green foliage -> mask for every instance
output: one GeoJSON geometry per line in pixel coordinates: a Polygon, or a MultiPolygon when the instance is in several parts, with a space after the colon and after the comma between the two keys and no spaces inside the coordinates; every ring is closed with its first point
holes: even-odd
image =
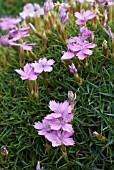
{"type": "MultiPolygon", "coordinates": [[[[80,85],[75,81],[73,76],[60,60],[61,56],[61,51],[66,50],[66,45],[62,43],[56,32],[51,34],[49,38],[46,50],[40,54],[39,49],[43,48],[40,45],[34,48],[34,51],[37,56],[45,57],[54,59],[55,63],[53,71],[48,76],[47,85],[44,84],[40,76],[38,80],[39,94],[39,99],[30,96],[27,90],[27,86],[26,81],[22,81],[14,70],[15,69],[20,68],[16,54],[9,49],[11,56],[11,64],[5,62],[4,55],[2,49],[0,51],[0,146],[4,145],[7,149],[9,153],[4,164],[0,164],[0,168],[5,170],[35,170],[38,159],[45,170],[51,170],[55,169],[60,170],[114,170],[114,83],[114,67],[111,62],[110,53],[106,56],[102,56],[102,43],[105,36],[108,41],[105,33],[101,32],[101,28],[99,24],[95,35],[95,43],[97,46],[92,56],[88,57],[89,66],[86,68],[81,62],[81,66],[78,72],[83,81],[83,85],[80,85]],[[67,147],[68,157],[68,163],[61,156],[60,148],[51,148],[50,153],[45,149],[46,145],[45,140],[42,136],[38,136],[37,132],[33,126],[34,122],[42,120],[45,115],[49,114],[49,110],[48,105],[50,100],[62,101],[67,100],[67,94],[68,90],[71,90],[77,94],[77,98],[75,102],[75,109],[73,125],[75,132],[73,136],[76,145],[72,147],[67,147]],[[93,136],[94,131],[101,133],[108,140],[102,141],[93,136]]],[[[21,1],[16,1],[18,2],[11,11],[6,11],[11,7],[2,2],[2,14],[7,13],[7,14],[16,15],[20,11],[16,11],[16,8],[21,7],[21,1]]],[[[68,35],[69,37],[78,35],[77,31],[77,27],[72,20],[67,29],[68,35]]],[[[35,60],[29,56],[28,55],[27,61],[32,62],[35,60]]],[[[39,42],[35,36],[35,40],[39,42]]],[[[110,38],[108,42],[110,43],[110,38]]]]}

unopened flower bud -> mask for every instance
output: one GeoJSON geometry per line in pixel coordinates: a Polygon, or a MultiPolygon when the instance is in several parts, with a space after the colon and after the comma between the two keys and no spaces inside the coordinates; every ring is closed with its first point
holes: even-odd
{"type": "Polygon", "coordinates": [[[50,24],[54,30],[56,29],[56,25],[53,17],[51,12],[49,12],[48,15],[48,17],[50,24]]]}
{"type": "Polygon", "coordinates": [[[37,31],[34,26],[30,23],[29,22],[29,26],[32,31],[37,32],[37,31]]]}
{"type": "Polygon", "coordinates": [[[37,35],[40,39],[42,37],[41,33],[37,32],[37,31],[34,26],[30,23],[29,24],[30,29],[36,34],[36,37],[37,35]]]}
{"type": "Polygon", "coordinates": [[[93,43],[94,40],[94,34],[92,34],[91,39],[93,43]]]}
{"type": "Polygon", "coordinates": [[[45,49],[47,41],[47,37],[45,31],[42,36],[42,44],[44,49],[45,49]]]}
{"type": "Polygon", "coordinates": [[[94,131],[93,134],[93,135],[103,142],[105,142],[107,140],[106,137],[103,136],[98,133],[99,132],[94,131]]]}
{"type": "Polygon", "coordinates": [[[70,1],[69,2],[68,7],[69,5],[68,10],[69,12],[73,14],[75,11],[76,13],[77,7],[76,2],[70,1]]]}
{"type": "Polygon", "coordinates": [[[73,91],[68,91],[68,99],[70,103],[73,103],[75,101],[76,97],[76,93],[71,92],[73,91]]]}
{"type": "Polygon", "coordinates": [[[104,40],[102,46],[103,51],[103,55],[106,56],[107,54],[108,47],[107,42],[108,41],[104,40]]]}
{"type": "Polygon", "coordinates": [[[47,15],[45,15],[44,18],[45,24],[45,28],[46,32],[50,30],[50,22],[47,15]]]}
{"type": "Polygon", "coordinates": [[[83,61],[83,62],[85,65],[85,67],[89,67],[87,66],[89,65],[87,60],[86,57],[83,61]]]}
{"type": "Polygon", "coordinates": [[[107,14],[107,10],[105,10],[103,16],[102,21],[102,25],[105,26],[106,26],[107,21],[108,19],[107,14]]]}
{"type": "Polygon", "coordinates": [[[77,82],[81,85],[82,83],[82,79],[80,78],[78,74],[74,74],[74,76],[77,82]]]}
{"type": "Polygon", "coordinates": [[[93,134],[94,136],[100,139],[102,138],[100,134],[98,132],[94,131],[93,134]]]}

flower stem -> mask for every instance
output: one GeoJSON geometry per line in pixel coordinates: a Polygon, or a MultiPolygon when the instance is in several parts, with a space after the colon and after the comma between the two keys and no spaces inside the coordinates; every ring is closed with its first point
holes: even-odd
{"type": "Polygon", "coordinates": [[[111,58],[112,56],[112,62],[114,65],[114,39],[112,39],[112,50],[111,48],[112,53],[111,58]]]}
{"type": "Polygon", "coordinates": [[[65,145],[61,145],[60,150],[61,148],[62,155],[67,162],[68,162],[68,157],[66,149],[66,146],[65,145]]]}
{"type": "Polygon", "coordinates": [[[10,56],[9,58],[8,48],[6,48],[4,49],[6,61],[9,62],[10,62],[10,56]]]}
{"type": "Polygon", "coordinates": [[[85,67],[88,67],[88,62],[86,58],[83,60],[83,62],[85,65],[85,67]]]}
{"type": "Polygon", "coordinates": [[[47,153],[50,154],[51,150],[51,146],[47,139],[46,140],[46,145],[45,143],[47,153]]]}
{"type": "Polygon", "coordinates": [[[43,72],[42,76],[43,74],[43,81],[46,86],[47,82],[48,74],[47,72],[43,72]]]}
{"type": "Polygon", "coordinates": [[[82,80],[79,76],[78,74],[74,74],[74,76],[76,80],[79,84],[82,84],[82,80]]]}
{"type": "Polygon", "coordinates": [[[80,67],[80,64],[78,59],[76,58],[78,57],[74,57],[74,62],[76,66],[76,67],[80,67]]]}

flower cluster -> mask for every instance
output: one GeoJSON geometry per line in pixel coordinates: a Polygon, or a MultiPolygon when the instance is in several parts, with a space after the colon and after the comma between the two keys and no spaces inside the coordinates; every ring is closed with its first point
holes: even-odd
{"type": "Polygon", "coordinates": [[[40,57],[39,62],[31,63],[32,64],[28,63],[24,66],[24,70],[20,69],[21,70],[16,69],[15,71],[19,74],[21,75],[21,79],[24,80],[36,80],[39,74],[40,74],[44,71],[45,72],[51,72],[52,70],[52,65],[54,64],[54,60],[50,59],[51,60],[47,60],[46,58],[41,58],[40,57]]]}
{"type": "Polygon", "coordinates": [[[74,145],[74,140],[70,137],[74,132],[74,131],[71,124],[69,123],[72,121],[73,117],[72,111],[72,107],[70,106],[68,101],[65,101],[61,103],[58,103],[52,100],[51,102],[50,100],[49,106],[50,110],[54,113],[52,113],[48,115],[43,119],[42,123],[40,122],[35,122],[34,127],[34,128],[38,130],[38,134],[41,135],[43,135],[45,138],[51,142],[53,147],[61,146],[63,144],[67,146],[72,145],[74,145]]]}
{"type": "Polygon", "coordinates": [[[88,30],[86,27],[81,27],[80,30],[80,35],[77,37],[73,37],[68,40],[68,44],[67,47],[68,51],[66,52],[63,51],[62,54],[63,52],[63,57],[62,55],[61,60],[69,60],[75,56],[77,56],[79,60],[81,60],[85,59],[88,55],[92,55],[93,51],[89,49],[96,47],[97,46],[93,43],[89,43],[89,42],[85,40],[88,38],[92,38],[93,34],[93,32],[88,30]]]}
{"type": "Polygon", "coordinates": [[[28,3],[23,7],[23,11],[20,13],[20,17],[24,19],[29,18],[27,17],[32,17],[33,18],[38,16],[39,15],[44,15],[48,13],[52,10],[53,10],[54,6],[54,5],[52,0],[47,0],[44,4],[43,8],[42,6],[41,8],[40,5],[36,3],[32,4],[33,3],[28,3]]]}
{"type": "Polygon", "coordinates": [[[23,7],[23,10],[20,14],[20,16],[21,18],[26,19],[28,17],[34,17],[36,13],[36,11],[40,9],[40,8],[39,4],[35,3],[34,4],[28,3],[23,7]]]}
{"type": "Polygon", "coordinates": [[[7,35],[3,36],[0,37],[0,46],[6,47],[10,46],[15,47],[13,46],[21,47],[19,48],[27,51],[31,51],[32,50],[32,46],[36,45],[36,43],[27,44],[26,42],[23,42],[23,38],[30,36],[29,31],[29,27],[25,27],[27,28],[16,28],[9,31],[7,35]]]}
{"type": "Polygon", "coordinates": [[[19,18],[14,18],[2,17],[4,18],[0,18],[0,28],[3,30],[9,30],[15,28],[17,24],[21,22],[21,19],[19,18]]]}

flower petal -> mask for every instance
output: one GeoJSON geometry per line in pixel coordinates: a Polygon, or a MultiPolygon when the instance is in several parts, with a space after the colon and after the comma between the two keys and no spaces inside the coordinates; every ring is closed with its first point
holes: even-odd
{"type": "Polygon", "coordinates": [[[76,20],[76,24],[80,25],[83,24],[84,24],[84,20],[76,20]]]}
{"type": "Polygon", "coordinates": [[[74,140],[71,138],[66,138],[63,140],[63,144],[67,146],[71,146],[75,144],[74,140]]]}
{"type": "Polygon", "coordinates": [[[89,49],[83,49],[83,53],[87,55],[92,55],[93,51],[89,49]]]}
{"type": "Polygon", "coordinates": [[[74,13],[77,18],[82,19],[83,19],[83,14],[78,12],[76,12],[74,13]]]}
{"type": "Polygon", "coordinates": [[[67,124],[66,122],[66,124],[62,126],[62,128],[64,131],[73,133],[74,131],[71,124],[67,124]]]}
{"type": "Polygon", "coordinates": [[[44,71],[47,72],[51,72],[53,68],[50,66],[46,65],[45,67],[44,65],[44,71]]]}
{"type": "Polygon", "coordinates": [[[64,52],[63,57],[62,55],[61,60],[69,60],[74,57],[74,54],[71,52],[64,52]]]}
{"type": "Polygon", "coordinates": [[[82,60],[88,56],[81,51],[77,53],[76,56],[78,56],[78,59],[81,60],[82,60]]]}

